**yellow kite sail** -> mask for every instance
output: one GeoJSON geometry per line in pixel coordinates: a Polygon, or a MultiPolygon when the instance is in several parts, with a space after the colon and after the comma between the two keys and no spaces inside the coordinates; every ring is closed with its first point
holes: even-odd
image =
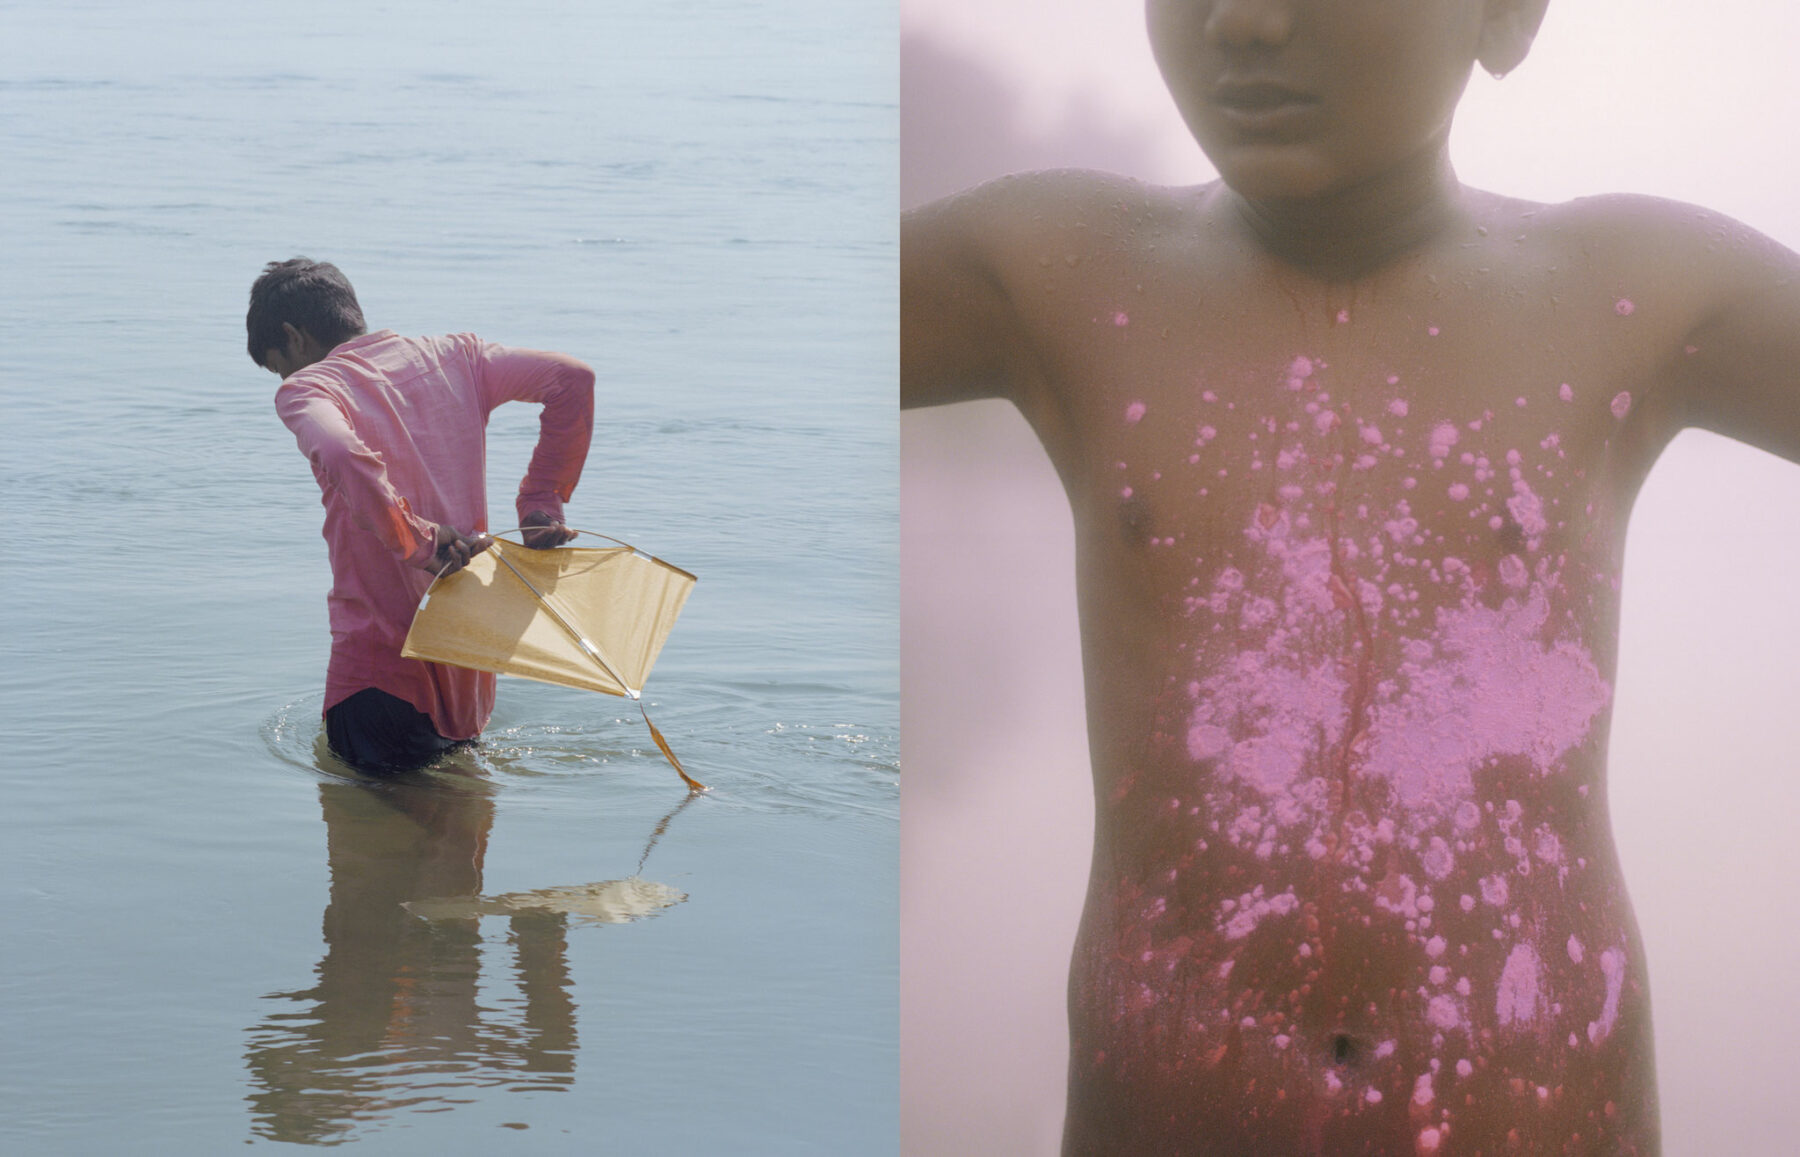
{"type": "MultiPolygon", "coordinates": [[[[622,543],[615,547],[535,550],[497,537],[489,549],[473,557],[464,569],[434,581],[416,614],[402,649],[403,656],[603,692],[641,702],[642,687],[697,579],[691,574],[622,543]]],[[[652,738],[692,790],[705,787],[689,777],[645,712],[652,738]]]]}

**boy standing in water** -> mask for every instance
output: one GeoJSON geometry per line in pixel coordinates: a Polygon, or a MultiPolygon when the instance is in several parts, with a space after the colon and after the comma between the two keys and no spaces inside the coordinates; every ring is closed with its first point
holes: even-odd
{"type": "Polygon", "coordinates": [[[1071,977],[1067,1154],[1657,1153],[1656,1097],[1643,958],[1607,823],[1604,777],[1626,516],[1653,459],[1681,427],[1697,424],[1800,459],[1800,417],[1782,373],[1800,352],[1800,259],[1739,224],[1686,206],[1628,197],[1539,206],[1461,187],[1447,160],[1448,126],[1473,63],[1504,74],[1525,58],[1548,0],[1149,0],[1151,46],[1185,120],[1224,179],[1195,189],[1159,189],[1087,172],[1011,177],[918,211],[903,226],[903,400],[910,406],[998,396],[1016,403],[1043,441],[1073,505],[1096,818],[1092,874],[1071,977]]]}
{"type": "Polygon", "coordinates": [[[495,676],[401,657],[401,647],[417,606],[434,576],[459,569],[486,547],[485,428],[489,412],[507,400],[543,404],[539,440],[516,502],[526,546],[555,547],[575,536],[562,522],[563,506],[579,479],[591,436],[593,372],[565,355],[498,346],[467,334],[413,340],[385,330],[369,335],[352,286],[334,265],[297,258],[269,264],[253,285],[246,323],[252,360],[282,377],[275,406],[310,462],[321,489],[333,581],[329,602],[333,641],[324,706],[327,739],[336,755],[365,772],[388,773],[421,767],[449,748],[478,736],[493,711],[495,676]]]}

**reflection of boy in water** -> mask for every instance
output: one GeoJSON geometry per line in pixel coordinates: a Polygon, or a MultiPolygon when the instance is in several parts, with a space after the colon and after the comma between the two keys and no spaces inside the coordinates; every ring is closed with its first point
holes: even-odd
{"type": "Polygon", "coordinates": [[[477,917],[427,922],[407,912],[406,901],[479,896],[494,807],[491,796],[470,788],[398,777],[375,791],[357,783],[321,783],[320,799],[327,828],[331,892],[323,923],[327,948],[310,989],[269,994],[285,1006],[254,1027],[248,1055],[256,1135],[300,1143],[335,1142],[401,1108],[430,1111],[473,1099],[483,1087],[566,1088],[572,1083],[578,1040],[567,953],[566,919],[561,913],[525,911],[510,916],[510,942],[522,1001],[493,1001],[491,989],[500,981],[490,957],[483,973],[484,944],[477,917]]]}
{"type": "Polygon", "coordinates": [[[246,323],[251,358],[284,379],[276,394],[276,408],[310,461],[324,497],[326,537],[333,571],[330,611],[333,642],[324,712],[330,745],[338,756],[365,771],[388,772],[421,766],[457,742],[476,738],[492,713],[495,691],[494,675],[403,658],[399,651],[415,610],[434,574],[453,572],[486,547],[485,429],[488,413],[507,400],[543,403],[540,437],[516,502],[526,545],[548,549],[574,537],[562,523],[563,507],[581,474],[591,434],[593,372],[565,355],[499,346],[467,334],[413,340],[385,330],[369,335],[352,287],[336,266],[297,258],[269,265],[253,285],[246,323]]]}
{"type": "Polygon", "coordinates": [[[1524,59],[1548,0],[1149,0],[1150,39],[1173,96],[1223,182],[1165,190],[1088,172],[1013,177],[919,210],[903,226],[903,398],[909,406],[1000,396],[1017,404],[1044,443],[1073,505],[1096,816],[1096,854],[1070,984],[1071,1050],[1065,1153],[1655,1153],[1659,1143],[1644,962],[1606,819],[1604,774],[1626,514],[1654,458],[1681,427],[1698,424],[1800,459],[1800,417],[1780,373],[1800,352],[1800,259],[1735,222],[1685,206],[1622,196],[1543,206],[1460,187],[1447,160],[1447,129],[1473,62],[1503,74],[1524,59]]]}

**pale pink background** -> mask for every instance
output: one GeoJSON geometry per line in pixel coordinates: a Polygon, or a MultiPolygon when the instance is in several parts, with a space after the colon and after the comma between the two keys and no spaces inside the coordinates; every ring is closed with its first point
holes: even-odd
{"type": "MultiPolygon", "coordinates": [[[[908,414],[902,421],[903,797],[902,881],[903,1147],[908,1157],[1023,1157],[1054,1152],[1060,1128],[1064,1055],[1063,984],[1087,866],[1091,825],[1068,512],[1042,451],[1010,408],[984,404],[908,414]]],[[[1734,443],[1692,431],[1679,437],[1648,482],[1632,524],[1626,574],[1623,654],[1612,741],[1613,822],[1649,951],[1668,1154],[1799,1152],[1800,1102],[1789,1086],[1800,1023],[1794,881],[1800,880],[1800,469],[1734,443]]],[[[1800,247],[1800,85],[1788,59],[1800,36],[1800,8],[1773,0],[1555,0],[1534,57],[1501,84],[1478,74],[1462,107],[1453,152],[1467,182],[1545,201],[1621,189],[1705,203],[1800,247]]],[[[1007,170],[1084,164],[1171,182],[1211,176],[1165,98],[1144,41],[1140,0],[903,0],[903,199],[911,205],[1007,170]]]]}

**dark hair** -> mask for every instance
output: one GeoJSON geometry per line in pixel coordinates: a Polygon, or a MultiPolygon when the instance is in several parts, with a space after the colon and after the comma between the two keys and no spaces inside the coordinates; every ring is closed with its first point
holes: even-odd
{"type": "Polygon", "coordinates": [[[249,356],[261,367],[267,350],[286,348],[284,322],[308,333],[327,349],[365,332],[365,320],[350,282],[334,264],[297,257],[286,261],[270,262],[252,285],[246,321],[249,356]]]}

